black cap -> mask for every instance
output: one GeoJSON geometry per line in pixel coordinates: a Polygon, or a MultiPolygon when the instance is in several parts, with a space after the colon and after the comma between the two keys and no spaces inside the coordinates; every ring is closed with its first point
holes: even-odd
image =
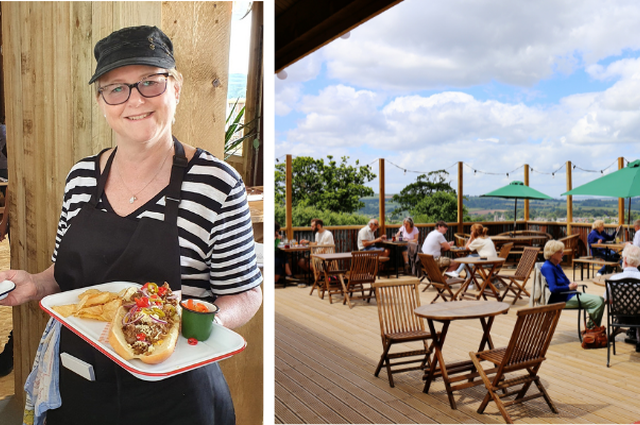
{"type": "Polygon", "coordinates": [[[175,60],[173,56],[173,45],[168,36],[155,26],[138,26],[124,28],[112,33],[98,42],[94,49],[94,55],[97,61],[96,71],[89,82],[90,85],[101,76],[110,71],[117,68],[130,65],[147,65],[167,69],[175,69],[175,60]]]}

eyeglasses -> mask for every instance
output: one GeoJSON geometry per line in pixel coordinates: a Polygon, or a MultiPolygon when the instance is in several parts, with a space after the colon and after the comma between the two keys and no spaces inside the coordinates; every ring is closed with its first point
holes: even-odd
{"type": "Polygon", "coordinates": [[[132,89],[135,88],[139,91],[140,95],[146,98],[151,98],[159,96],[165,92],[167,87],[167,81],[170,73],[157,73],[146,77],[140,81],[134,84],[116,83],[107,85],[98,89],[105,102],[110,105],[118,105],[127,102],[130,97],[132,89]]]}

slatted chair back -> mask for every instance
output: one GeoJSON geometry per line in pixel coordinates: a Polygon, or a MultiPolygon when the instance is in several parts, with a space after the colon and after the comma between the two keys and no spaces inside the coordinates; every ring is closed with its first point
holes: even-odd
{"type": "Polygon", "coordinates": [[[413,311],[420,306],[420,300],[418,286],[418,282],[401,282],[385,283],[377,282],[374,285],[378,306],[381,334],[383,338],[387,335],[416,332],[425,330],[425,326],[423,322],[413,311]]]}
{"type": "Polygon", "coordinates": [[[498,255],[501,258],[508,258],[508,256],[510,252],[514,245],[513,241],[509,243],[503,244],[498,255]]]}
{"type": "MultiPolygon", "coordinates": [[[[421,261],[422,267],[430,282],[430,286],[433,286],[437,292],[437,296],[432,301],[433,304],[440,297],[446,302],[450,300],[455,301],[458,297],[463,288],[461,287],[456,293],[452,290],[451,285],[464,283],[464,279],[456,278],[448,278],[443,274],[432,255],[420,253],[418,255],[421,261]]],[[[423,290],[426,290],[429,286],[423,290]]]]}
{"type": "Polygon", "coordinates": [[[568,257],[568,261],[571,262],[576,255],[580,234],[574,234],[572,235],[566,236],[558,240],[558,241],[563,243],[565,248],[564,249],[564,255],[568,257]]]}
{"type": "Polygon", "coordinates": [[[352,253],[351,265],[346,282],[343,276],[338,276],[343,288],[344,297],[343,304],[348,304],[350,309],[353,307],[352,300],[359,299],[366,299],[368,303],[374,296],[373,284],[376,279],[378,271],[378,264],[381,251],[356,251],[352,253]],[[361,292],[362,296],[354,296],[354,292],[361,292]],[[369,294],[364,293],[368,290],[369,294]]]}
{"type": "Polygon", "coordinates": [[[373,284],[376,278],[378,271],[378,260],[380,255],[380,251],[356,251],[352,253],[351,267],[349,273],[349,278],[350,282],[361,284],[368,283],[373,284]]]}
{"type": "Polygon", "coordinates": [[[375,294],[377,301],[383,351],[374,375],[378,376],[382,368],[386,368],[390,386],[394,388],[393,374],[415,370],[424,370],[429,361],[430,348],[426,341],[432,338],[430,332],[426,330],[423,321],[413,311],[420,306],[420,300],[418,288],[419,282],[397,281],[393,282],[387,281],[374,283],[375,294]],[[412,342],[422,342],[420,349],[404,345],[412,342]],[[405,347],[400,350],[396,349],[392,354],[391,349],[394,344],[401,344],[405,347]]]}
{"type": "Polygon", "coordinates": [[[504,372],[526,368],[540,363],[545,360],[545,356],[556,328],[561,313],[565,303],[556,303],[551,305],[520,309],[517,313],[517,320],[508,346],[500,366],[504,372]]]}
{"type": "MultiPolygon", "coordinates": [[[[314,245],[310,247],[311,263],[314,276],[314,282],[311,289],[310,294],[312,296],[314,289],[321,287],[324,279],[324,262],[319,258],[314,257],[313,255],[318,254],[328,254],[335,253],[335,245],[314,245]]],[[[329,270],[337,270],[337,261],[333,261],[328,263],[329,270]]]]}
{"type": "Polygon", "coordinates": [[[470,237],[470,234],[460,233],[455,233],[454,236],[457,248],[458,247],[464,247],[470,237]]]}
{"type": "Polygon", "coordinates": [[[556,328],[561,313],[566,303],[558,303],[549,305],[520,309],[517,313],[517,319],[508,346],[504,348],[498,348],[476,353],[472,352],[468,353],[488,392],[477,411],[482,414],[489,402],[494,400],[506,423],[514,423],[506,410],[507,406],[522,403],[539,397],[543,397],[552,411],[557,414],[558,412],[546,391],[538,375],[539,368],[544,360],[556,328]],[[526,393],[534,382],[538,390],[536,394],[526,393]],[[493,363],[492,368],[486,369],[481,366],[482,361],[493,363]],[[515,399],[507,402],[502,399],[516,395],[515,399]],[[516,390],[506,391],[513,386],[523,386],[516,390]],[[526,372],[518,376],[513,373],[519,371],[526,372]],[[487,375],[495,374],[491,378],[487,375]],[[506,373],[510,374],[507,380],[506,373]]]}
{"type": "MultiPolygon", "coordinates": [[[[607,294],[607,298],[610,302],[607,311],[607,335],[615,335],[615,331],[621,327],[628,327],[632,329],[636,329],[640,328],[640,280],[631,278],[616,280],[605,280],[607,294]]],[[[614,356],[616,354],[615,345],[615,339],[609,339],[607,345],[607,367],[609,367],[610,361],[610,347],[613,345],[614,356]]]]}
{"type": "Polygon", "coordinates": [[[517,267],[514,277],[519,280],[523,280],[526,282],[534,268],[540,248],[536,247],[528,247],[523,250],[523,253],[517,267]]]}

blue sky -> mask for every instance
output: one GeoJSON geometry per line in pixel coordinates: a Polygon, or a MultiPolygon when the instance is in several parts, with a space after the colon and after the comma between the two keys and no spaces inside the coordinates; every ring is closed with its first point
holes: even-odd
{"type": "MultiPolygon", "coordinates": [[[[633,1],[546,1],[526,2],[441,0],[437,1],[406,0],[350,32],[349,38],[340,38],[287,68],[287,79],[275,78],[275,158],[288,154],[321,157],[342,155],[369,165],[377,172],[377,158],[386,158],[386,193],[397,193],[421,172],[448,169],[452,186],[457,187],[457,161],[464,162],[464,195],[479,195],[516,180],[523,180],[523,164],[529,164],[534,170],[530,175],[530,186],[557,198],[566,190],[564,163],[569,160],[578,167],[573,170],[573,188],[617,168],[617,157],[633,160],[640,158],[640,30],[640,3],[633,1]]],[[[369,184],[377,191],[378,179],[369,184]]]]}

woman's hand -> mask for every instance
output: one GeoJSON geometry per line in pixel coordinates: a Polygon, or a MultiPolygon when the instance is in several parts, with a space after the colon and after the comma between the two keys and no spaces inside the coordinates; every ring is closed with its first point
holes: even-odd
{"type": "Polygon", "coordinates": [[[576,290],[577,286],[578,288],[578,283],[574,282],[571,282],[569,285],[569,289],[572,290],[576,290]]]}
{"type": "Polygon", "coordinates": [[[10,270],[0,272],[0,281],[9,280],[15,283],[16,287],[4,300],[0,301],[0,305],[9,306],[15,306],[23,304],[29,301],[36,300],[38,301],[47,295],[58,292],[60,290],[53,276],[53,265],[43,272],[36,274],[32,274],[22,270],[10,270]]]}

